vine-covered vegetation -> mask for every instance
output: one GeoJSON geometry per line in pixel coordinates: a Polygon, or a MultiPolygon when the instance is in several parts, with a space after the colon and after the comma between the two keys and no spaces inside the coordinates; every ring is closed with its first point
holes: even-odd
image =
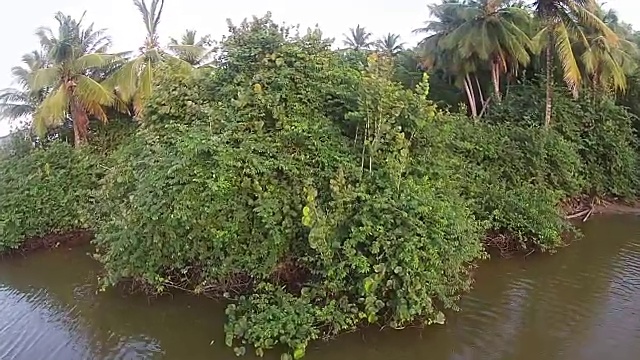
{"type": "MultiPolygon", "coordinates": [[[[101,281],[105,288],[130,280],[154,292],[180,289],[227,299],[226,343],[239,355],[251,350],[259,354],[276,347],[284,350],[283,358],[303,358],[309,342],[372,324],[401,328],[414,323],[445,323],[444,313],[471,284],[470,268],[494,246],[501,250],[554,251],[574,230],[566,220],[562,204],[577,197],[635,199],[639,184],[636,118],[611,89],[603,90],[611,72],[597,72],[599,81],[580,85],[580,96],[575,96],[577,80],[572,77],[568,88],[525,73],[509,81],[501,64],[520,65],[541,73],[522,56],[491,58],[484,69],[468,43],[459,54],[446,44],[459,36],[445,31],[406,52],[391,33],[374,50],[364,27],[353,28],[348,44],[353,49],[336,51],[317,28],[301,34],[276,24],[268,16],[232,26],[214,55],[203,50],[209,39],[193,45],[194,33],[180,46],[174,39],[174,56],[148,57],[160,50],[153,25],[142,57],[123,62],[81,58],[73,61],[93,68],[83,70],[81,79],[100,78],[110,98],[87,101],[97,90],[91,82],[86,93],[65,87],[70,79],[60,79],[58,94],[28,91],[40,134],[17,140],[3,150],[0,160],[0,251],[21,248],[25,243],[54,232],[87,229],[95,233],[96,258],[105,267],[101,281]],[[476,61],[474,67],[444,68],[442,60],[476,61]],[[548,121],[549,93],[553,93],[552,122],[548,121]],[[98,123],[107,113],[113,120],[107,126],[98,123]],[[179,57],[193,65],[210,64],[188,70],[179,57]],[[61,98],[63,111],[52,110],[61,98]],[[449,83],[453,70],[462,71],[449,83]],[[486,94],[481,87],[496,86],[486,94]],[[116,113],[124,111],[139,121],[116,113]],[[119,82],[140,77],[124,85],[119,82]]],[[[68,43],[83,40],[80,22],[60,16],[61,27],[70,27],[68,43]]],[[[436,15],[453,14],[472,2],[448,2],[432,9],[436,15]]],[[[524,37],[522,50],[535,57],[531,38],[507,26],[509,34],[524,37]]],[[[505,9],[520,26],[522,6],[505,9]]],[[[473,25],[458,11],[461,30],[473,25]]],[[[154,5],[146,17],[156,18],[154,5]]],[[[477,2],[487,6],[505,2],[477,2]]],[[[147,4],[136,2],[142,12],[147,4]]]]}

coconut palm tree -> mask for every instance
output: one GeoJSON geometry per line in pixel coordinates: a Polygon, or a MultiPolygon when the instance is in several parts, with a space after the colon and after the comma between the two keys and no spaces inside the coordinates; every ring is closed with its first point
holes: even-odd
{"type": "Polygon", "coordinates": [[[414,50],[408,49],[400,51],[396,56],[395,61],[396,65],[394,75],[394,79],[398,82],[402,84],[407,88],[413,89],[422,79],[423,75],[418,55],[414,50]]]}
{"type": "Polygon", "coordinates": [[[107,118],[102,106],[113,106],[116,100],[112,93],[92,77],[93,71],[109,65],[118,60],[118,56],[104,53],[110,44],[109,38],[104,34],[104,30],[93,31],[93,25],[82,29],[82,17],[79,21],[58,12],[55,17],[59,25],[56,34],[50,28],[41,28],[36,32],[49,63],[46,67],[34,71],[29,78],[29,85],[32,92],[45,92],[46,96],[36,109],[33,121],[34,128],[39,136],[43,136],[47,128],[59,125],[70,116],[73,123],[75,145],[80,146],[87,141],[89,117],[92,116],[106,122],[107,118]]]}
{"type": "Polygon", "coordinates": [[[607,93],[610,89],[614,91],[625,91],[627,86],[627,76],[633,73],[637,69],[638,48],[632,41],[626,40],[631,33],[628,26],[620,23],[614,9],[606,12],[600,8],[595,10],[594,14],[600,18],[612,31],[619,35],[619,40],[614,44],[596,29],[589,26],[583,26],[583,31],[587,40],[587,47],[581,41],[574,41],[577,45],[573,51],[579,55],[579,61],[583,72],[592,87],[607,93]]]}
{"type": "Polygon", "coordinates": [[[149,7],[145,0],[134,0],[133,2],[142,17],[147,33],[144,43],[139,49],[138,55],[130,59],[105,81],[106,85],[114,89],[122,101],[133,105],[134,115],[141,119],[144,102],[152,94],[152,87],[155,70],[159,64],[167,62],[172,63],[181,69],[187,71],[192,68],[190,64],[173,56],[160,47],[158,36],[158,27],[164,7],[164,0],[152,0],[149,7]]]}
{"type": "Polygon", "coordinates": [[[429,9],[433,19],[426,22],[424,27],[416,29],[414,33],[428,35],[417,44],[423,56],[423,64],[426,69],[442,71],[453,79],[456,85],[465,91],[472,117],[477,117],[480,113],[477,108],[478,102],[484,106],[489,102],[485,98],[478,76],[479,72],[489,69],[496,97],[500,98],[499,82],[501,73],[505,72],[510,64],[512,66],[529,61],[529,54],[527,50],[531,45],[529,38],[522,29],[528,26],[529,16],[522,8],[509,6],[510,2],[495,0],[465,1],[449,0],[439,4],[430,4],[429,9]]]}
{"type": "Polygon", "coordinates": [[[541,21],[542,29],[534,38],[534,42],[539,50],[544,48],[546,67],[546,100],[544,124],[547,128],[551,125],[554,53],[560,59],[564,81],[576,97],[582,81],[582,77],[574,49],[574,38],[586,48],[590,47],[589,42],[583,30],[584,25],[590,27],[606,40],[608,44],[618,46],[619,38],[594,12],[598,7],[594,0],[534,0],[533,5],[537,16],[541,21]]]}
{"type": "Polygon", "coordinates": [[[26,54],[22,57],[22,61],[26,66],[17,66],[11,69],[14,84],[18,87],[0,90],[0,117],[14,120],[32,117],[40,103],[42,102],[46,94],[46,90],[34,91],[30,88],[30,79],[34,72],[47,66],[47,58],[40,52],[35,51],[26,54]]]}
{"type": "Polygon", "coordinates": [[[345,39],[343,40],[343,44],[349,48],[356,51],[369,49],[375,44],[371,40],[372,33],[366,31],[365,27],[362,27],[358,24],[356,28],[350,28],[350,34],[344,34],[345,39]]]}
{"type": "Polygon", "coordinates": [[[197,32],[194,30],[186,30],[179,41],[172,37],[169,42],[168,49],[178,58],[194,66],[200,66],[206,64],[211,58],[213,51],[211,47],[214,43],[209,35],[204,36],[197,39],[197,32]]]}
{"type": "Polygon", "coordinates": [[[526,10],[518,6],[511,6],[512,0],[469,0],[461,2],[448,3],[449,11],[455,14],[457,24],[441,41],[442,48],[448,51],[456,51],[461,59],[476,58],[482,63],[488,63],[494,90],[494,95],[497,100],[501,99],[500,82],[501,75],[507,72],[510,66],[527,65],[530,60],[531,41],[526,31],[530,28],[531,17],[526,10]]]}
{"type": "Polygon", "coordinates": [[[375,45],[378,50],[389,55],[394,56],[401,52],[403,50],[405,43],[400,41],[400,35],[396,34],[389,33],[384,37],[376,41],[375,45]]]}

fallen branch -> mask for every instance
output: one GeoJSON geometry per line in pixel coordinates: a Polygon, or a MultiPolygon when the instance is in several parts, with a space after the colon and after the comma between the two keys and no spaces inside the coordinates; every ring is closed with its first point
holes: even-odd
{"type": "Polygon", "coordinates": [[[594,211],[595,207],[594,208],[593,205],[587,214],[582,221],[585,222],[586,222],[591,215],[594,211]]]}
{"type": "Polygon", "coordinates": [[[592,208],[581,211],[577,213],[576,213],[566,216],[567,219],[572,219],[581,217],[590,212],[593,211],[593,206],[592,208]]]}

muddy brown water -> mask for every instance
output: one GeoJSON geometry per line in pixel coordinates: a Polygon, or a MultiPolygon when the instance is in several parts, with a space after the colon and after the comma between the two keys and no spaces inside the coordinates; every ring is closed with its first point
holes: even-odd
{"type": "MultiPolygon", "coordinates": [[[[448,315],[447,324],[423,329],[385,330],[372,329],[343,335],[327,343],[321,342],[311,344],[306,360],[348,359],[373,360],[433,359],[458,360],[474,359],[501,360],[640,360],[640,217],[616,215],[595,217],[584,225],[585,238],[551,256],[541,255],[483,262],[477,269],[475,288],[460,301],[461,312],[448,315]]],[[[222,329],[224,318],[222,305],[212,300],[182,295],[152,300],[142,296],[123,296],[116,292],[96,293],[96,278],[99,267],[87,254],[90,248],[67,249],[63,248],[0,261],[0,359],[177,359],[236,359],[232,350],[225,347],[222,329]]],[[[265,358],[279,358],[278,354],[271,352],[265,358]]]]}

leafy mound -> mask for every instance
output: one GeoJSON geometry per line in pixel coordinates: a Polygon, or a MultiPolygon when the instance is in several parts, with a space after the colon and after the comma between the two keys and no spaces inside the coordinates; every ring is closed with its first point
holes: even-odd
{"type": "Polygon", "coordinates": [[[232,36],[224,42],[224,53],[218,68],[187,77],[167,71],[149,104],[142,131],[114,155],[116,163],[105,179],[105,203],[111,218],[99,229],[96,242],[107,273],[107,285],[132,276],[162,290],[167,286],[187,287],[197,292],[219,291],[236,302],[228,307],[227,341],[241,354],[245,345],[253,345],[259,353],[280,343],[290,348],[295,358],[302,356],[309,340],[354,328],[363,322],[385,322],[398,327],[418,320],[443,322],[442,308],[453,306],[458,294],[469,287],[468,265],[482,255],[481,230],[452,180],[429,177],[437,171],[414,162],[414,137],[437,113],[426,97],[426,82],[413,93],[392,82],[393,68],[389,59],[370,57],[367,71],[352,69],[315,31],[303,36],[290,36],[267,19],[259,19],[231,29],[232,36]]]}

